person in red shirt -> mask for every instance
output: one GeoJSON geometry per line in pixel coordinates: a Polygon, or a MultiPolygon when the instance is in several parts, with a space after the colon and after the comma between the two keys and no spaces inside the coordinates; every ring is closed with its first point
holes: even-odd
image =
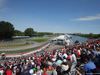
{"type": "Polygon", "coordinates": [[[39,59],[36,64],[36,68],[38,66],[40,66],[40,64],[39,59]]]}
{"type": "Polygon", "coordinates": [[[79,58],[79,51],[77,51],[77,58],[79,58]]]}
{"type": "Polygon", "coordinates": [[[6,75],[12,75],[12,69],[11,71],[9,65],[7,68],[6,75]]]}
{"type": "Polygon", "coordinates": [[[43,75],[48,75],[45,73],[43,73],[43,75]]]}
{"type": "Polygon", "coordinates": [[[41,58],[39,58],[38,61],[41,62],[41,58]]]}
{"type": "Polygon", "coordinates": [[[51,57],[54,58],[54,55],[52,53],[51,57]]]}
{"type": "Polygon", "coordinates": [[[48,75],[44,72],[46,72],[46,68],[43,68],[43,75],[48,75]]]}

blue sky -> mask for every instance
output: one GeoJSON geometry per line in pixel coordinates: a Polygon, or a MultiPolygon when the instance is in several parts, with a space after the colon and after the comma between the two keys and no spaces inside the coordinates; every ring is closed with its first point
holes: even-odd
{"type": "Polygon", "coordinates": [[[16,29],[22,31],[23,31],[27,28],[32,28],[36,31],[41,32],[52,32],[69,33],[93,33],[97,34],[100,33],[100,0],[0,0],[0,21],[7,21],[13,24],[15,28],[16,29]]]}

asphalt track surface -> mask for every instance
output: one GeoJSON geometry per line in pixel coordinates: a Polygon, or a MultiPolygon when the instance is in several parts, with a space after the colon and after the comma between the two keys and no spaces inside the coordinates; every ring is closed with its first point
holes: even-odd
{"type": "Polygon", "coordinates": [[[19,50],[23,50],[31,48],[37,47],[46,43],[49,43],[51,41],[49,40],[39,43],[31,41],[29,41],[30,43],[30,45],[18,47],[0,47],[0,51],[14,51],[19,50]]]}
{"type": "Polygon", "coordinates": [[[16,40],[4,41],[1,43],[0,41],[0,46],[5,45],[15,45],[20,44],[24,44],[28,41],[27,40],[23,40],[17,39],[19,40],[16,40]]]}

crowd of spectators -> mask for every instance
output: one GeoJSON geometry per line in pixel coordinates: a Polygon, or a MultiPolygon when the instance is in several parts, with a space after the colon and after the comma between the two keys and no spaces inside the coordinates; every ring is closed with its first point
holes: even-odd
{"type": "Polygon", "coordinates": [[[6,62],[0,63],[0,75],[71,75],[74,68],[77,70],[74,70],[74,75],[96,75],[96,74],[100,75],[100,54],[99,56],[100,48],[100,39],[96,39],[94,40],[90,40],[80,43],[79,43],[64,47],[65,48],[59,48],[52,50],[44,50],[40,52],[34,53],[30,55],[21,57],[17,57],[11,58],[11,57],[6,59],[6,62]]]}

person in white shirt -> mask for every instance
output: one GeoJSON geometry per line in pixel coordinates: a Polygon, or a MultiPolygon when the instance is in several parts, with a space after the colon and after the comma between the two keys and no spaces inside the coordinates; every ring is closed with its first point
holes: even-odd
{"type": "Polygon", "coordinates": [[[72,55],[71,60],[74,64],[74,62],[77,63],[77,60],[75,54],[74,55],[72,51],[72,55]]]}
{"type": "Polygon", "coordinates": [[[65,53],[64,52],[63,57],[67,58],[69,56],[65,53]]]}
{"type": "Polygon", "coordinates": [[[43,74],[43,70],[39,68],[41,67],[39,66],[37,66],[37,75],[42,75],[43,74]]]}
{"type": "Polygon", "coordinates": [[[0,75],[3,75],[3,71],[4,72],[0,66],[0,75]]]}
{"type": "Polygon", "coordinates": [[[72,68],[71,66],[72,69],[76,66],[77,62],[77,60],[75,55],[72,51],[72,55],[71,59],[72,63],[72,68]]]}
{"type": "Polygon", "coordinates": [[[66,61],[64,61],[61,66],[61,69],[62,75],[67,75],[68,74],[69,66],[66,61]]]}

